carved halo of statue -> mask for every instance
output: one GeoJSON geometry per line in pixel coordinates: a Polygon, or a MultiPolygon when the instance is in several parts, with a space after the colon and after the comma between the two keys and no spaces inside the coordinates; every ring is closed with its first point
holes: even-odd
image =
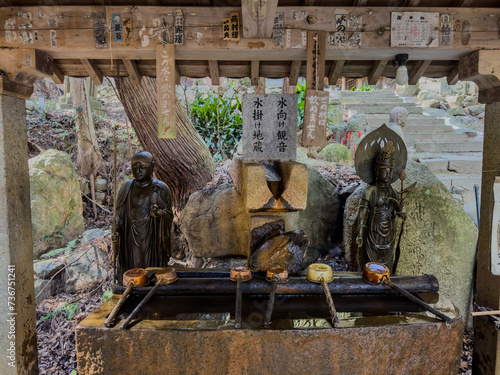
{"type": "Polygon", "coordinates": [[[380,127],[366,136],[360,143],[356,152],[355,163],[356,170],[361,179],[369,185],[365,190],[362,197],[356,227],[356,243],[358,247],[361,267],[368,262],[376,262],[384,264],[394,273],[396,232],[396,215],[405,218],[405,214],[402,210],[403,203],[398,197],[396,190],[391,186],[399,177],[406,165],[407,159],[407,151],[405,143],[399,135],[384,124],[380,127]]]}
{"type": "Polygon", "coordinates": [[[131,163],[134,178],[123,184],[118,192],[116,204],[116,222],[118,237],[118,247],[116,279],[121,280],[123,273],[131,268],[167,267],[171,252],[171,238],[170,234],[173,219],[171,193],[170,188],[163,182],[152,177],[155,165],[152,154],[145,151],[133,155],[131,163]]]}

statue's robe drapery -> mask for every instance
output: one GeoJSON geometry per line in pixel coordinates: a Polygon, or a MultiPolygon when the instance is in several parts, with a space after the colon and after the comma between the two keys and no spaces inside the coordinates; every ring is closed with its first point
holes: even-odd
{"type": "Polygon", "coordinates": [[[131,268],[162,267],[167,267],[171,251],[171,238],[170,234],[173,219],[171,197],[171,193],[169,187],[161,181],[153,179],[150,185],[144,188],[136,187],[144,190],[146,199],[141,206],[135,209],[131,203],[131,192],[136,186],[136,181],[133,179],[126,182],[120,189],[117,195],[117,231],[119,235],[119,244],[117,262],[117,272],[118,280],[121,280],[124,272],[131,268]],[[160,210],[166,211],[165,215],[155,218],[150,215],[151,207],[155,203],[160,210]]]}
{"type": "Polygon", "coordinates": [[[397,200],[397,194],[392,186],[383,187],[381,186],[373,185],[367,187],[365,191],[360,205],[367,208],[368,214],[366,222],[366,231],[364,236],[364,240],[360,266],[363,267],[366,262],[376,262],[384,264],[391,269],[394,261],[394,253],[396,233],[396,224],[395,220],[396,204],[392,199],[397,200]]]}

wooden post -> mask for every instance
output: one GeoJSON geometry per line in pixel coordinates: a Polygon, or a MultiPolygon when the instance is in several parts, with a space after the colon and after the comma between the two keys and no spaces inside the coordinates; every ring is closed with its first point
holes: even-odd
{"type": "Polygon", "coordinates": [[[158,44],[156,47],[156,65],[157,83],[158,105],[158,138],[176,138],[175,109],[175,55],[174,57],[175,49],[174,44],[158,44]]]}

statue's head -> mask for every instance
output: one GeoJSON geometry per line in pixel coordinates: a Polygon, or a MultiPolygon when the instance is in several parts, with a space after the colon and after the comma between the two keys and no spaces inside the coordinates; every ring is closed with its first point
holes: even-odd
{"type": "Polygon", "coordinates": [[[375,170],[376,180],[385,183],[391,182],[394,165],[394,153],[395,149],[393,141],[389,141],[380,151],[375,161],[375,170]]]}
{"type": "Polygon", "coordinates": [[[395,107],[390,111],[389,118],[389,122],[391,123],[395,123],[402,127],[405,127],[408,117],[408,112],[405,108],[401,107],[395,107]]]}
{"type": "Polygon", "coordinates": [[[139,152],[134,154],[131,161],[132,167],[132,172],[135,179],[140,182],[146,181],[151,179],[153,175],[154,166],[154,162],[152,154],[146,151],[142,151],[144,152],[139,152]]]}

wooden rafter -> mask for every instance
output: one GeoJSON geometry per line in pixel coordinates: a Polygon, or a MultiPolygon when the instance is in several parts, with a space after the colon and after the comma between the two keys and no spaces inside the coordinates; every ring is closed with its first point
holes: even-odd
{"type": "Polygon", "coordinates": [[[468,7],[472,4],[473,0],[457,0],[454,5],[456,7],[468,7]]]}
{"type": "Polygon", "coordinates": [[[103,75],[93,60],[85,59],[81,59],[81,62],[85,68],[88,74],[96,85],[98,85],[102,84],[103,80],[103,75]]]}
{"type": "Polygon", "coordinates": [[[380,61],[376,61],[368,77],[368,84],[371,85],[375,85],[382,74],[389,60],[378,60],[380,61]]]}
{"type": "Polygon", "coordinates": [[[302,3],[303,6],[314,6],[315,4],[315,0],[303,0],[302,3]]]}
{"type": "Polygon", "coordinates": [[[419,80],[425,72],[429,65],[431,64],[432,60],[419,60],[421,61],[417,61],[410,73],[409,72],[408,84],[413,85],[417,84],[419,80]]]}
{"type": "Polygon", "coordinates": [[[293,60],[291,66],[289,75],[290,77],[290,85],[292,86],[296,86],[300,75],[300,71],[302,64],[302,60],[293,60]]]}
{"type": "Polygon", "coordinates": [[[52,64],[52,69],[53,73],[52,77],[53,81],[57,84],[63,84],[64,80],[64,75],[53,61],[52,64]]]}
{"type": "Polygon", "coordinates": [[[257,60],[252,60],[251,63],[251,84],[255,86],[259,84],[258,83],[260,75],[260,62],[257,60]]]}
{"type": "Polygon", "coordinates": [[[136,62],[132,60],[123,59],[122,61],[126,69],[128,74],[131,79],[133,84],[136,85],[140,85],[141,83],[142,75],[138,70],[136,62]]]}
{"type": "Polygon", "coordinates": [[[365,6],[366,6],[367,2],[367,0],[354,0],[352,6],[356,7],[365,6]]]}
{"type": "Polygon", "coordinates": [[[405,7],[418,7],[420,3],[421,0],[406,0],[404,4],[405,7]]]}
{"type": "Polygon", "coordinates": [[[212,85],[216,86],[219,85],[219,68],[218,61],[214,60],[209,60],[208,62],[209,66],[210,76],[212,85]]]}
{"type": "Polygon", "coordinates": [[[458,82],[459,78],[459,70],[458,65],[454,67],[447,76],[447,81],[448,85],[454,85],[458,82]]]}
{"type": "Polygon", "coordinates": [[[340,76],[345,63],[345,60],[335,60],[330,71],[329,78],[329,84],[331,85],[335,85],[340,76]]]}

